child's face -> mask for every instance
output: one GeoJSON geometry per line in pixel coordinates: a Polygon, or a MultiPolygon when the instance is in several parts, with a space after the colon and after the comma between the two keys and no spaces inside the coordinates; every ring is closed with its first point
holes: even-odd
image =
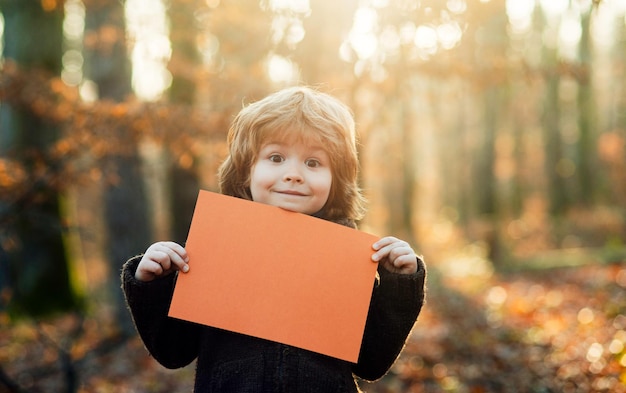
{"type": "Polygon", "coordinates": [[[250,183],[251,196],[254,201],[309,215],[320,211],[328,199],[332,182],[332,176],[329,155],[319,146],[312,146],[299,141],[297,142],[271,142],[263,146],[259,152],[258,157],[251,170],[250,183]]]}

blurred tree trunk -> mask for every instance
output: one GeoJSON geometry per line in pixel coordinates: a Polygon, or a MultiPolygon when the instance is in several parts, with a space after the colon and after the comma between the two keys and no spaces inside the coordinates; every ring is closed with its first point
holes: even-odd
{"type": "Polygon", "coordinates": [[[495,162],[496,158],[496,141],[498,130],[499,112],[501,111],[502,97],[501,87],[496,85],[488,85],[482,93],[482,101],[484,113],[484,131],[482,143],[480,147],[477,151],[476,161],[478,165],[475,175],[474,182],[479,199],[477,208],[479,216],[484,217],[493,222],[497,219],[498,205],[498,198],[496,194],[495,162]]]}
{"type": "MultiPolygon", "coordinates": [[[[545,97],[543,106],[542,123],[544,142],[544,163],[546,174],[549,211],[553,216],[560,216],[566,211],[568,203],[565,180],[559,172],[559,167],[564,161],[560,124],[561,118],[561,108],[559,96],[559,90],[561,79],[558,69],[558,55],[555,41],[549,44],[545,44],[542,49],[542,66],[544,70],[545,97]]],[[[544,31],[545,23],[544,17],[537,11],[535,23],[541,25],[539,31],[544,31]]],[[[551,37],[552,42],[557,38],[551,37]]]]}
{"type": "Polygon", "coordinates": [[[556,64],[553,60],[547,63],[543,63],[551,70],[546,77],[546,91],[544,108],[544,112],[542,116],[543,129],[544,133],[545,167],[547,178],[547,187],[549,202],[549,210],[554,215],[561,215],[566,210],[567,204],[566,186],[563,178],[560,174],[558,169],[560,164],[563,160],[563,148],[560,133],[560,110],[559,95],[560,75],[555,71],[556,64]]]}
{"type": "MultiPolygon", "coordinates": [[[[617,29],[615,34],[616,40],[611,55],[611,59],[613,66],[613,78],[611,78],[611,88],[617,94],[614,98],[613,108],[609,122],[611,130],[615,133],[618,144],[621,142],[621,151],[618,149],[617,157],[611,157],[610,160],[614,161],[609,164],[612,169],[611,179],[609,187],[613,195],[613,199],[619,207],[621,205],[622,225],[622,236],[620,241],[623,243],[626,236],[626,114],[626,23],[623,23],[626,14],[619,14],[615,16],[617,29]]],[[[619,234],[615,237],[619,240],[619,234]]]]}
{"type": "MultiPolygon", "coordinates": [[[[8,298],[10,311],[17,314],[39,316],[75,308],[79,302],[71,283],[69,265],[63,238],[65,227],[61,211],[62,195],[40,172],[54,172],[56,164],[48,155],[48,149],[52,147],[59,135],[60,128],[37,117],[27,109],[13,107],[0,104],[0,158],[14,159],[21,163],[33,181],[30,190],[19,197],[13,205],[0,205],[2,223],[0,231],[0,271],[3,275],[8,272],[8,277],[0,278],[0,284],[9,288],[0,288],[7,296],[2,296],[1,309],[5,307],[4,301],[8,298]]],[[[48,71],[52,76],[59,76],[62,68],[62,27],[64,12],[61,3],[48,3],[32,0],[1,0],[0,5],[5,19],[3,57],[14,61],[21,67],[48,71]]]]}
{"type": "Polygon", "coordinates": [[[582,30],[579,47],[579,61],[581,68],[581,74],[578,80],[578,90],[577,94],[578,110],[578,126],[579,130],[577,170],[580,195],[580,202],[587,207],[591,207],[594,197],[595,181],[594,183],[595,163],[596,139],[593,132],[594,128],[595,110],[594,104],[592,58],[591,15],[593,11],[594,7],[590,7],[587,11],[582,14],[581,26],[582,30]]]}
{"type": "Polygon", "coordinates": [[[511,193],[511,215],[514,217],[519,217],[523,211],[523,202],[525,198],[525,188],[522,168],[523,168],[525,159],[524,142],[524,134],[527,128],[526,122],[527,118],[521,105],[513,109],[513,123],[512,127],[514,148],[513,155],[515,170],[513,177],[513,181],[511,193]]]}
{"type": "Polygon", "coordinates": [[[403,186],[401,196],[401,231],[397,232],[411,243],[415,238],[415,230],[413,224],[413,218],[415,214],[416,165],[415,154],[415,135],[418,131],[416,125],[420,123],[414,119],[415,108],[413,106],[414,100],[411,93],[410,87],[403,86],[399,92],[401,103],[401,117],[400,121],[402,134],[401,145],[402,181],[403,186]]]}
{"type": "Polygon", "coordinates": [[[507,98],[506,94],[508,85],[507,64],[506,54],[509,44],[507,29],[507,20],[504,2],[493,2],[482,5],[489,16],[483,28],[479,29],[476,57],[479,67],[485,76],[482,80],[481,95],[484,129],[483,138],[479,147],[476,152],[477,170],[474,174],[474,181],[475,189],[478,194],[477,209],[479,217],[486,225],[486,232],[482,235],[489,246],[489,258],[495,263],[500,262],[501,250],[501,242],[498,228],[501,211],[498,192],[498,180],[496,176],[497,152],[496,145],[501,125],[501,113],[505,110],[507,98]]]}
{"type": "Polygon", "coordinates": [[[411,75],[408,69],[409,65],[405,56],[401,55],[399,60],[393,66],[393,73],[392,86],[384,100],[383,111],[379,116],[385,116],[388,120],[386,126],[379,131],[387,134],[385,138],[388,142],[384,145],[388,155],[384,161],[385,167],[384,173],[385,179],[383,183],[387,214],[386,231],[406,240],[412,243],[416,241],[413,220],[415,212],[416,167],[415,153],[416,149],[416,135],[419,129],[415,120],[415,106],[418,101],[413,95],[420,78],[411,75]]]}
{"type": "MultiPolygon", "coordinates": [[[[452,170],[458,171],[458,196],[457,200],[458,220],[466,235],[470,232],[470,224],[475,214],[475,207],[478,193],[473,182],[477,169],[477,165],[474,159],[475,129],[470,125],[476,122],[472,115],[475,111],[474,93],[476,89],[475,82],[468,78],[459,78],[459,95],[457,112],[455,116],[454,132],[457,136],[459,145],[455,156],[452,160],[452,170]]],[[[475,56],[476,48],[476,40],[472,38],[476,36],[476,26],[470,24],[466,35],[468,38],[459,49],[459,63],[468,64],[473,70],[477,69],[475,56]]]]}
{"type": "Polygon", "coordinates": [[[338,57],[339,50],[352,25],[354,12],[358,5],[357,0],[343,0],[339,2],[331,2],[324,0],[310,0],[311,14],[302,20],[306,35],[294,51],[293,56],[295,60],[301,67],[301,80],[305,83],[312,85],[333,86],[350,85],[345,82],[351,80],[353,76],[351,64],[343,61],[338,57]]]}
{"type": "MultiPolygon", "coordinates": [[[[616,99],[615,109],[611,121],[611,125],[616,128],[621,135],[626,140],[626,109],[626,23],[616,23],[617,28],[615,45],[612,52],[612,56],[614,64],[613,69],[616,71],[617,77],[614,81],[619,81],[619,87],[614,91],[618,92],[616,99]]],[[[626,18],[626,12],[615,19],[620,22],[626,18]]],[[[626,155],[624,159],[626,163],[626,155]]]]}
{"type": "MultiPolygon", "coordinates": [[[[623,142],[626,143],[626,55],[626,23],[622,23],[617,25],[619,26],[619,32],[616,34],[617,40],[613,54],[616,65],[615,69],[619,70],[618,74],[619,88],[616,90],[621,93],[617,98],[617,102],[615,108],[615,118],[612,122],[623,142]]],[[[621,180],[622,188],[626,190],[626,171],[623,171],[621,180]]],[[[626,146],[624,146],[622,160],[622,164],[626,166],[626,146]]],[[[626,192],[621,195],[623,203],[622,206],[626,206],[626,192]]],[[[617,20],[622,21],[626,17],[626,13],[617,20]]],[[[626,219],[623,224],[626,225],[626,219]]]]}
{"type": "Polygon", "coordinates": [[[208,93],[204,98],[209,105],[211,110],[222,113],[225,119],[229,119],[228,123],[241,108],[242,104],[247,104],[262,98],[268,94],[270,88],[266,70],[266,61],[272,45],[270,41],[271,31],[271,14],[261,9],[258,0],[232,0],[219,2],[219,5],[212,9],[208,17],[203,19],[203,25],[207,34],[211,34],[218,49],[211,59],[212,64],[210,79],[204,82],[208,84],[208,93]]]}
{"type": "Polygon", "coordinates": [[[465,229],[472,214],[472,195],[474,194],[471,183],[472,166],[471,153],[469,149],[469,141],[471,134],[468,130],[468,122],[467,110],[469,98],[467,82],[461,81],[458,85],[459,98],[458,100],[459,104],[454,117],[454,123],[452,129],[452,137],[457,139],[452,146],[457,146],[449,153],[452,155],[449,159],[449,169],[444,174],[451,172],[457,172],[454,176],[457,180],[455,196],[456,206],[459,222],[465,229]]]}
{"type": "MultiPolygon", "coordinates": [[[[171,102],[185,105],[193,105],[196,98],[197,71],[201,62],[197,44],[198,30],[196,14],[205,1],[195,0],[169,0],[168,13],[170,24],[170,39],[172,47],[172,55],[169,65],[169,69],[172,75],[172,82],[169,92],[169,98],[171,102]]],[[[168,182],[171,239],[181,244],[185,243],[191,222],[200,185],[198,162],[198,157],[183,145],[182,148],[168,150],[170,157],[169,161],[168,182]]],[[[176,141],[166,141],[170,148],[175,145],[176,141]]]]}
{"type": "MultiPolygon", "coordinates": [[[[397,82],[385,102],[383,115],[388,118],[387,128],[378,132],[385,132],[387,141],[385,145],[389,155],[389,159],[385,161],[385,178],[383,184],[387,214],[386,231],[406,240],[414,240],[406,235],[409,229],[405,227],[406,204],[407,195],[409,191],[405,182],[408,176],[405,172],[407,159],[404,155],[408,146],[403,146],[410,128],[410,109],[406,100],[403,96],[401,90],[406,87],[397,82]]],[[[400,78],[404,75],[398,69],[402,67],[396,66],[395,73],[400,78]]],[[[405,78],[399,80],[406,82],[405,78]]]]}
{"type": "MultiPolygon", "coordinates": [[[[147,214],[147,203],[137,139],[128,129],[111,130],[111,134],[118,134],[124,142],[122,146],[104,159],[105,182],[104,187],[104,211],[107,234],[106,252],[109,262],[109,276],[108,283],[110,294],[116,306],[116,316],[121,334],[132,334],[134,330],[120,287],[120,273],[123,263],[129,258],[145,250],[149,246],[151,230],[147,214]]],[[[85,77],[94,81],[98,88],[99,98],[103,100],[122,101],[131,93],[131,74],[125,39],[125,17],[124,4],[117,0],[85,0],[86,13],[85,30],[85,77]]]]}

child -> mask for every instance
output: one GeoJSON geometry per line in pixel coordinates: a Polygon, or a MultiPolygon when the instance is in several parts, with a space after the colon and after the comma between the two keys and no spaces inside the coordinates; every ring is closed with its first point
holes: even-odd
{"type": "MultiPolygon", "coordinates": [[[[359,358],[356,364],[282,344],[167,317],[177,273],[187,273],[195,261],[190,261],[184,248],[174,242],[158,242],[150,246],[144,254],[131,259],[125,264],[122,275],[124,292],[137,329],[149,352],[164,366],[170,368],[184,367],[197,358],[195,392],[357,392],[358,388],[353,375],[368,380],[376,380],[386,373],[400,353],[421,309],[424,299],[425,266],[407,242],[391,237],[383,237],[373,244],[372,262],[379,263],[378,272],[379,279],[375,282],[359,358]]],[[[310,215],[354,228],[363,213],[363,199],[357,184],[358,162],[353,118],[349,109],[333,97],[305,87],[295,87],[282,90],[244,108],[235,118],[228,135],[229,154],[219,171],[221,193],[310,215]]],[[[217,263],[237,263],[237,261],[217,261],[217,263]]]]}

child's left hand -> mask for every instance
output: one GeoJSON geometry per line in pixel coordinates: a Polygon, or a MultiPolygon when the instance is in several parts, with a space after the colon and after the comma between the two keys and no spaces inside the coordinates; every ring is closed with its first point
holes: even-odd
{"type": "Polygon", "coordinates": [[[394,237],[388,236],[389,237],[384,237],[375,242],[372,247],[376,251],[372,256],[372,260],[383,265],[388,271],[401,274],[414,274],[417,270],[417,256],[414,251],[408,243],[394,237]]]}

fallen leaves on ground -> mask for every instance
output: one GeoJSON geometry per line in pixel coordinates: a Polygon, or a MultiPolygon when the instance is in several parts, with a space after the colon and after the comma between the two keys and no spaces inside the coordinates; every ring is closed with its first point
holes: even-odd
{"type": "Polygon", "coordinates": [[[487,279],[472,277],[446,279],[435,272],[425,308],[401,357],[387,376],[376,384],[364,385],[364,390],[373,393],[402,392],[456,392],[461,393],[542,392],[626,392],[626,263],[533,271],[504,275],[493,275],[487,279]]]}
{"type": "MultiPolygon", "coordinates": [[[[387,376],[375,383],[362,383],[360,388],[369,393],[412,392],[504,393],[543,392],[626,392],[626,262],[480,276],[447,276],[431,267],[427,303],[401,356],[387,376]]],[[[136,336],[115,341],[115,329],[108,323],[107,312],[99,312],[90,317],[64,315],[51,321],[36,323],[22,322],[9,324],[6,318],[0,331],[0,366],[6,380],[15,384],[12,391],[0,381],[0,392],[52,392],[65,391],[68,381],[75,381],[78,392],[191,392],[195,365],[179,370],[168,370],[160,366],[149,356],[136,336]]]]}

